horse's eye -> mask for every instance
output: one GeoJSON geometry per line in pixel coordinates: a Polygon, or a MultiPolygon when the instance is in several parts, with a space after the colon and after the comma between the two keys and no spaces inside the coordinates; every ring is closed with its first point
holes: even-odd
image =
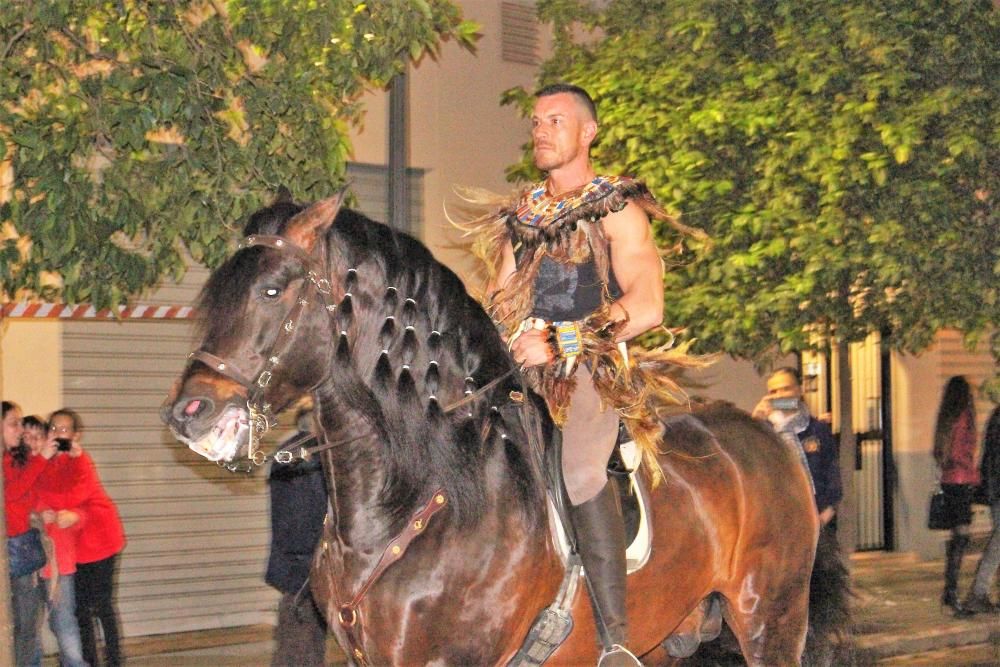
{"type": "Polygon", "coordinates": [[[278,298],[281,296],[282,290],[276,287],[264,287],[260,293],[261,297],[267,300],[273,300],[278,298]]]}

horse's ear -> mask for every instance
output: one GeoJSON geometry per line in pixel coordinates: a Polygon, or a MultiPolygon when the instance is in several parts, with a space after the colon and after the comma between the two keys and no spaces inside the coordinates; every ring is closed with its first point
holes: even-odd
{"type": "Polygon", "coordinates": [[[284,235],[291,241],[308,252],[312,250],[316,242],[331,226],[338,213],[344,198],[346,190],[341,190],[337,195],[317,202],[295,215],[287,224],[284,235]]]}

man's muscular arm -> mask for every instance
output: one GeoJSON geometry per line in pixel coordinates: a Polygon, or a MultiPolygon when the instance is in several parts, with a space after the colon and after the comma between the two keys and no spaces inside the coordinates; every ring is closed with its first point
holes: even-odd
{"type": "Polygon", "coordinates": [[[663,323],[663,265],[653,238],[652,228],[646,215],[638,205],[631,202],[622,210],[606,216],[603,222],[606,236],[610,244],[612,269],[623,294],[611,307],[611,317],[617,320],[624,320],[628,314],[628,322],[617,337],[619,341],[629,340],[663,323]]]}

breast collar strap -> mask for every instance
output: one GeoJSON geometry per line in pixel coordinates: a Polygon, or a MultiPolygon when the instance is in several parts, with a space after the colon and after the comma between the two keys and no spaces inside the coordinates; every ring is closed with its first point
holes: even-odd
{"type": "MultiPolygon", "coordinates": [[[[410,518],[405,528],[386,546],[372,571],[349,602],[341,602],[338,595],[334,592],[333,597],[337,607],[337,620],[346,637],[351,656],[360,666],[369,664],[363,648],[363,641],[361,635],[363,631],[361,615],[359,607],[370,588],[390,566],[401,559],[411,542],[424,531],[431,518],[447,505],[447,498],[443,489],[438,489],[424,507],[410,518]]],[[[329,552],[329,544],[324,544],[324,552],[328,559],[331,577],[336,581],[333,569],[333,559],[329,552]]]]}

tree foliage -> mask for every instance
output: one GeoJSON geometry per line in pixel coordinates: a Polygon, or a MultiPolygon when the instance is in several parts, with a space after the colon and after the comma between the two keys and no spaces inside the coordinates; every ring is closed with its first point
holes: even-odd
{"type": "Polygon", "coordinates": [[[30,296],[107,306],[118,305],[166,276],[182,275],[186,255],[211,267],[228,253],[234,225],[284,183],[298,199],[311,200],[331,193],[343,179],[348,152],[347,125],[359,119],[358,97],[365,87],[382,87],[410,60],[434,53],[443,37],[471,46],[476,30],[448,0],[380,0],[368,3],[351,0],[17,0],[6,2],[0,16],[0,286],[6,299],[30,296]]]}
{"type": "MultiPolygon", "coordinates": [[[[783,350],[808,349],[827,336],[855,342],[873,331],[886,331],[893,346],[913,352],[924,348],[941,327],[956,327],[973,336],[998,325],[1000,274],[1000,75],[1000,12],[987,0],[878,0],[866,3],[813,0],[678,0],[610,1],[598,12],[589,1],[543,0],[538,7],[555,29],[556,49],[540,76],[542,84],[561,79],[586,87],[598,102],[602,129],[592,154],[601,169],[642,177],[662,201],[712,237],[707,244],[689,240],[666,281],[668,322],[686,324],[704,347],[757,358],[776,344],[783,350]]],[[[512,178],[531,176],[524,163],[511,170],[512,178]]],[[[508,99],[525,101],[525,91],[511,91],[508,99]]]]}

